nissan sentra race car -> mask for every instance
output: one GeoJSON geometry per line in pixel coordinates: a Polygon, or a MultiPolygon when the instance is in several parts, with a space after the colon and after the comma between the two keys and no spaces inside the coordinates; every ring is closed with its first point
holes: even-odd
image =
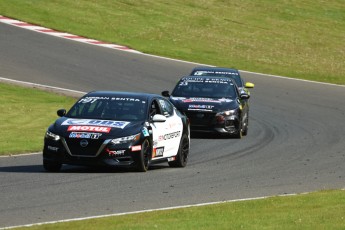
{"type": "Polygon", "coordinates": [[[175,105],[178,110],[187,115],[190,120],[190,126],[192,131],[205,132],[216,132],[224,134],[228,134],[237,138],[242,138],[242,135],[247,135],[248,130],[249,110],[248,103],[249,95],[242,91],[241,94],[233,79],[226,77],[202,76],[188,76],[180,79],[170,96],[169,91],[163,91],[162,95],[169,98],[170,101],[175,105]]]}
{"type": "Polygon", "coordinates": [[[78,100],[68,112],[64,109],[57,110],[58,118],[48,129],[45,135],[43,153],[43,166],[48,171],[59,171],[63,164],[93,166],[130,167],[142,172],[146,172],[152,163],[168,162],[171,167],[185,167],[187,163],[190,143],[190,134],[188,118],[177,110],[168,100],[159,95],[140,93],[101,91],[95,91],[87,94],[78,100]]]}
{"type": "Polygon", "coordinates": [[[233,68],[212,67],[206,67],[195,67],[189,75],[192,76],[211,76],[228,77],[234,80],[238,87],[240,91],[250,95],[250,90],[249,92],[248,88],[254,88],[254,84],[250,82],[245,82],[241,76],[238,70],[233,68]]]}

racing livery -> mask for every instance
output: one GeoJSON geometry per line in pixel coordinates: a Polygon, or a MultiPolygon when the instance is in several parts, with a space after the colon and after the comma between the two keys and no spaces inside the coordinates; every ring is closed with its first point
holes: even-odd
{"type": "Polygon", "coordinates": [[[231,68],[211,67],[195,67],[190,74],[190,76],[213,76],[228,77],[234,80],[238,87],[241,93],[243,92],[249,95],[250,95],[248,88],[254,88],[254,84],[249,82],[245,83],[238,70],[236,69],[231,68]]]}
{"type": "Polygon", "coordinates": [[[225,77],[203,76],[188,76],[180,79],[170,96],[169,91],[163,91],[162,95],[169,98],[170,101],[175,105],[177,109],[187,115],[190,121],[190,126],[192,131],[205,132],[216,132],[230,135],[238,138],[242,138],[242,135],[247,135],[248,127],[249,113],[248,100],[250,96],[244,92],[240,92],[236,84],[231,78],[225,77]]]}
{"type": "Polygon", "coordinates": [[[156,163],[167,162],[172,167],[185,167],[188,159],[190,140],[189,121],[187,117],[181,113],[166,99],[160,95],[139,93],[104,91],[95,91],[87,94],[78,100],[67,113],[64,108],[57,111],[59,118],[50,126],[45,134],[43,152],[43,166],[48,171],[59,171],[63,164],[94,166],[132,167],[139,171],[144,172],[148,170],[149,165],[156,163]]]}

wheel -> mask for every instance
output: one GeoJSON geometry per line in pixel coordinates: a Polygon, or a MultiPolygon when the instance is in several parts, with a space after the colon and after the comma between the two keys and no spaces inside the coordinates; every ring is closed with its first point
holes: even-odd
{"type": "Polygon", "coordinates": [[[60,171],[60,170],[62,166],[62,164],[60,163],[51,161],[43,160],[43,166],[46,171],[52,172],[56,172],[60,171]]]}
{"type": "Polygon", "coordinates": [[[249,118],[248,120],[248,114],[247,117],[245,121],[244,127],[242,131],[242,135],[245,136],[247,135],[248,131],[248,122],[249,118]]]}
{"type": "Polygon", "coordinates": [[[151,150],[150,143],[148,139],[145,139],[143,143],[142,142],[142,146],[139,157],[137,164],[137,171],[142,172],[146,172],[148,169],[150,160],[152,156],[151,154],[151,150]]]}
{"type": "Polygon", "coordinates": [[[240,122],[239,125],[237,132],[232,136],[236,137],[234,138],[241,139],[243,134],[242,126],[242,122],[240,122]]]}
{"type": "Polygon", "coordinates": [[[184,167],[187,165],[189,152],[189,139],[187,135],[185,134],[184,134],[181,139],[181,140],[178,151],[176,157],[177,158],[173,161],[168,162],[169,166],[172,167],[184,167]]]}

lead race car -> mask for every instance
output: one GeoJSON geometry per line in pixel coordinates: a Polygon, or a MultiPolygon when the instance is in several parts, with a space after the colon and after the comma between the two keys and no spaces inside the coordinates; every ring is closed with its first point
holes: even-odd
{"type": "Polygon", "coordinates": [[[59,171],[63,164],[91,166],[104,166],[131,167],[142,172],[148,171],[149,165],[156,163],[167,162],[172,167],[185,167],[188,159],[190,144],[190,131],[188,118],[182,114],[167,100],[163,96],[152,94],[105,91],[95,91],[87,94],[79,99],[67,113],[64,108],[57,111],[59,118],[49,127],[45,134],[43,152],[43,166],[48,171],[59,171]]]}
{"type": "Polygon", "coordinates": [[[203,132],[216,132],[233,136],[237,138],[242,138],[243,135],[247,135],[248,130],[249,112],[248,100],[250,96],[246,93],[239,90],[233,79],[227,77],[205,76],[188,76],[180,79],[179,81],[170,95],[169,91],[163,91],[162,95],[169,98],[170,101],[175,105],[178,110],[187,115],[190,120],[190,126],[192,131],[203,132]]]}

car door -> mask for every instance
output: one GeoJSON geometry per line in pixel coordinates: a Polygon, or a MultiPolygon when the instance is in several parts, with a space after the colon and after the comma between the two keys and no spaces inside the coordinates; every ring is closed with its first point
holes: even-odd
{"type": "Polygon", "coordinates": [[[180,117],[176,115],[173,106],[170,102],[163,98],[156,98],[151,105],[151,110],[156,114],[160,114],[166,117],[166,122],[155,122],[151,124],[153,141],[153,150],[152,159],[164,158],[176,155],[178,150],[182,132],[183,125],[180,117]]]}

